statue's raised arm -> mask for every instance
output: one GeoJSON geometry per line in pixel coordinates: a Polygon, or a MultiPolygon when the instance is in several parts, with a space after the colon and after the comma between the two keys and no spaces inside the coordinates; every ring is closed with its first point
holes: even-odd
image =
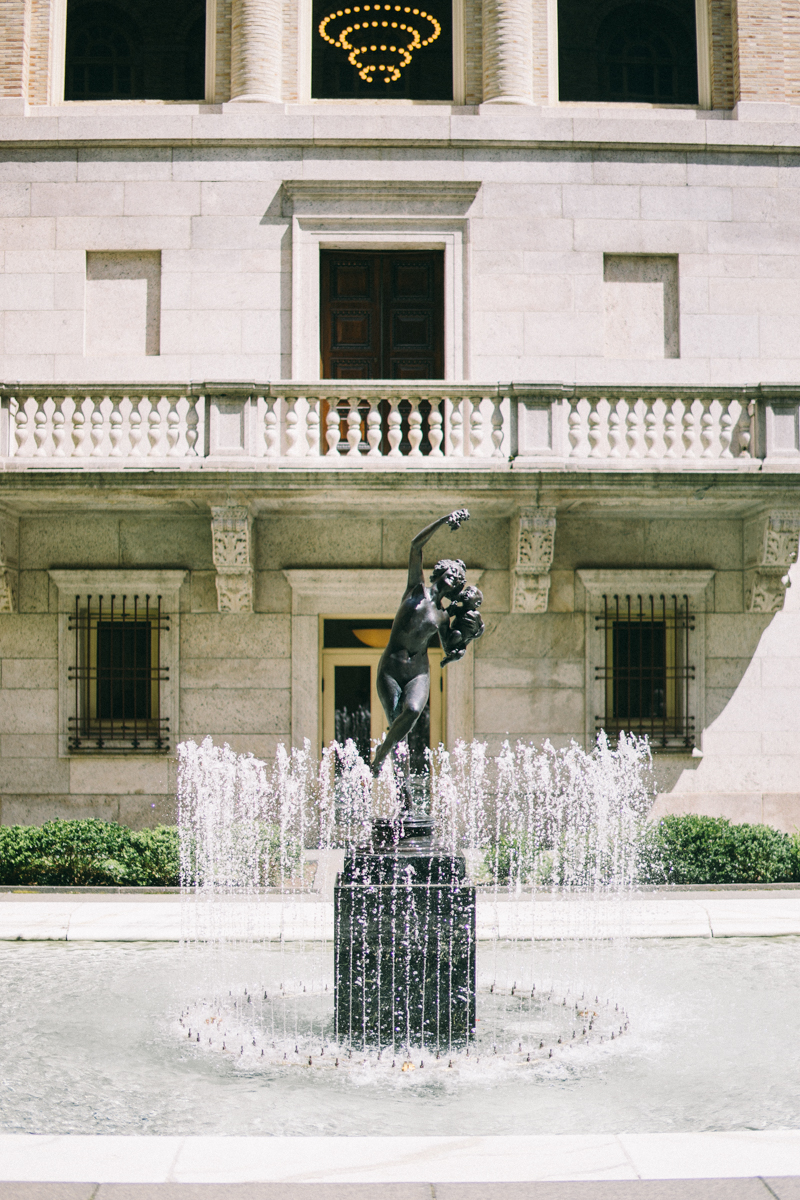
{"type": "Polygon", "coordinates": [[[445,559],[438,561],[431,574],[430,584],[425,584],[422,562],[423,548],[439,528],[446,524],[455,532],[470,517],[467,509],[459,509],[429,524],[414,537],[411,544],[407,585],[391,629],[389,641],[379,663],[376,682],[378,694],[390,727],[374,758],[372,769],[377,776],[384,761],[396,745],[406,737],[424,710],[429,696],[430,682],[427,648],[432,636],[437,635],[446,653],[450,653],[449,616],[442,602],[446,597],[451,601],[460,594],[466,583],[466,567],[463,561],[445,559]]]}

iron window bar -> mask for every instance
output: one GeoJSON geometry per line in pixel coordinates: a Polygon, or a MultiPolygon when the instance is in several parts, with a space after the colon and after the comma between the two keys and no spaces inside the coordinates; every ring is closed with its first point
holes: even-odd
{"type": "Polygon", "coordinates": [[[169,750],[169,720],[161,716],[161,684],[169,679],[169,669],[161,664],[161,636],[170,629],[170,616],[162,611],[162,598],[145,595],[143,605],[140,596],[77,596],[69,620],[69,632],[74,634],[73,662],[68,671],[68,679],[73,689],[74,713],[68,719],[68,748],[72,752],[133,753],[163,753],[169,750]]]}
{"type": "Polygon", "coordinates": [[[695,718],[690,712],[690,684],[695,680],[695,668],[690,659],[690,635],[695,629],[694,614],[690,611],[688,596],[603,595],[603,612],[596,615],[596,630],[604,635],[604,665],[595,667],[595,679],[604,685],[605,713],[595,717],[596,733],[603,729],[613,738],[621,731],[647,737],[654,748],[690,750],[695,746],[695,718]]]}

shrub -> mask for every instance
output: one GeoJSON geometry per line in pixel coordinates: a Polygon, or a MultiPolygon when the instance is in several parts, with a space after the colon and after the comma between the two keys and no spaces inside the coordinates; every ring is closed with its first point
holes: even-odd
{"type": "Polygon", "coordinates": [[[647,881],[679,884],[788,882],[800,880],[800,838],[796,835],[787,835],[769,826],[749,824],[732,824],[727,818],[696,815],[666,816],[653,828],[648,847],[648,859],[644,873],[647,881]]]}
{"type": "Polygon", "coordinates": [[[91,819],[74,821],[54,820],[40,826],[0,826],[0,885],[61,885],[176,886],[179,882],[178,839],[177,829],[165,826],[137,831],[116,823],[91,819]]]}

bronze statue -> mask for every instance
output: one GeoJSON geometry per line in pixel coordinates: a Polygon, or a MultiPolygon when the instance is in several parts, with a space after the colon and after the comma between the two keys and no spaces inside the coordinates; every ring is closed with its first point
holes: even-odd
{"type": "Polygon", "coordinates": [[[455,532],[469,517],[468,511],[462,508],[436,520],[415,536],[411,544],[407,586],[392,626],[389,641],[380,659],[377,676],[377,691],[390,726],[375,755],[372,766],[373,775],[377,776],[385,760],[397,744],[407,736],[425,709],[430,689],[428,645],[433,635],[437,635],[446,656],[442,664],[463,657],[468,642],[482,635],[484,627],[473,596],[465,596],[463,606],[458,603],[465,590],[480,593],[475,589],[466,589],[466,566],[462,560],[441,559],[433,568],[429,585],[425,584],[422,563],[422,549],[437,530],[446,523],[455,532]],[[452,602],[449,609],[442,606],[445,598],[452,602]],[[451,628],[451,616],[456,618],[451,628]]]}

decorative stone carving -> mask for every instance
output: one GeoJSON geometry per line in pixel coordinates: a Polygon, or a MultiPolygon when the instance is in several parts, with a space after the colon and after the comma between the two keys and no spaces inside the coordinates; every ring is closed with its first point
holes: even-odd
{"type": "Polygon", "coordinates": [[[19,565],[18,558],[19,536],[19,518],[6,514],[0,514],[0,613],[13,613],[18,611],[18,593],[19,565]]]}
{"type": "Polygon", "coordinates": [[[251,563],[251,535],[252,523],[246,506],[212,506],[212,555],[217,574],[216,579],[219,612],[253,612],[253,571],[251,563]]]}
{"type": "Polygon", "coordinates": [[[798,543],[800,539],[800,512],[774,510],[761,515],[746,532],[746,544],[749,549],[746,576],[746,607],[749,612],[770,613],[780,611],[783,606],[786,589],[789,585],[788,570],[798,557],[798,543]]]}
{"type": "Polygon", "coordinates": [[[547,612],[550,584],[549,573],[553,557],[556,522],[556,508],[531,506],[520,509],[513,546],[511,612],[542,613],[547,612]]]}

